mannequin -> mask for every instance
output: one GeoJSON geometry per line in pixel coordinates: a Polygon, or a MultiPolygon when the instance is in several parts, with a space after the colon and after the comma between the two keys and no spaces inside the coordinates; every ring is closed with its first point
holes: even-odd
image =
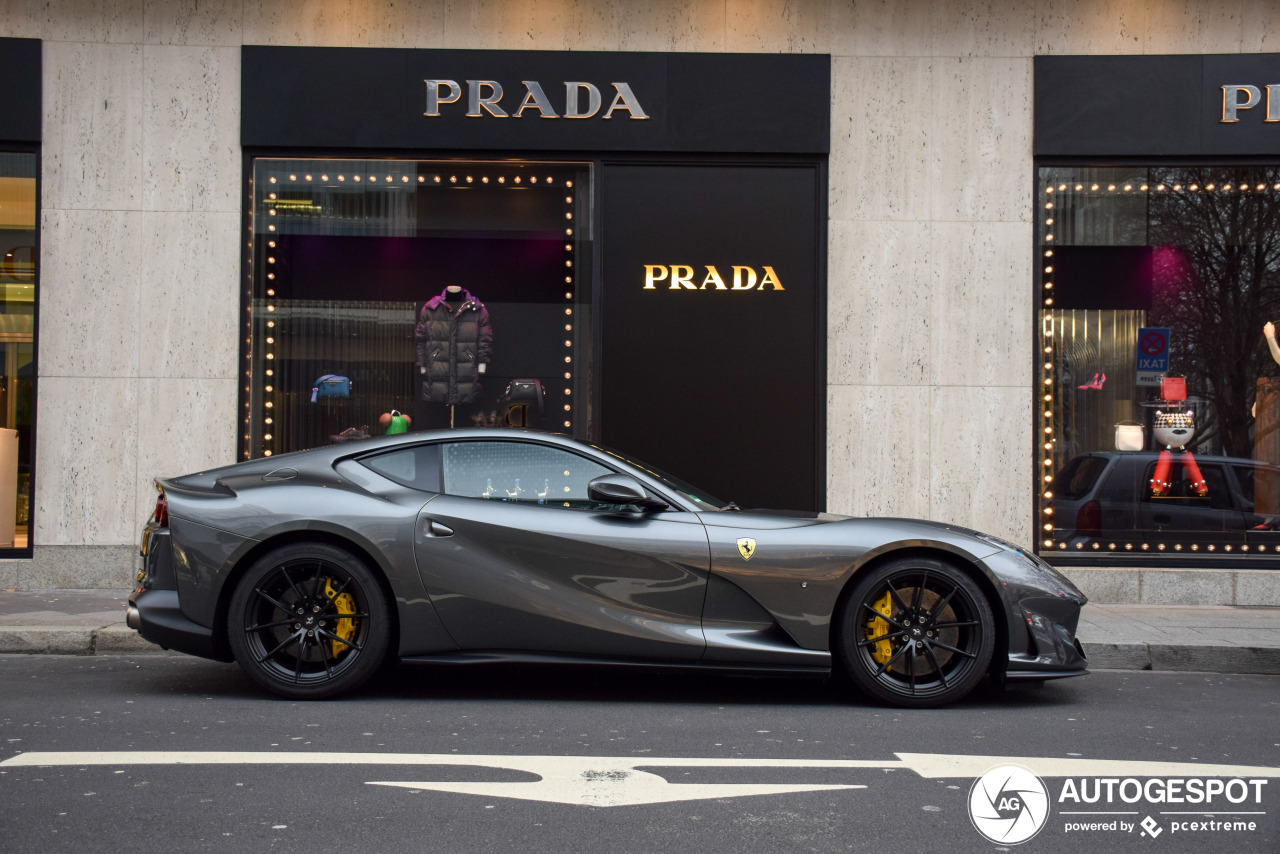
{"type": "Polygon", "coordinates": [[[422,305],[415,331],[416,362],[418,379],[414,422],[419,427],[456,426],[456,407],[479,403],[482,393],[480,378],[485,374],[492,355],[492,328],[488,312],[483,303],[460,285],[449,285],[439,294],[422,305]]]}
{"type": "MultiPolygon", "coordinates": [[[[1275,465],[1280,464],[1280,377],[1261,376],[1257,379],[1255,401],[1251,411],[1254,417],[1254,436],[1253,459],[1275,465]]],[[[1280,515],[1280,477],[1269,467],[1261,466],[1256,469],[1254,479],[1254,513],[1261,515],[1280,515]]],[[[1280,346],[1277,342],[1275,325],[1268,321],[1262,329],[1272,358],[1280,365],[1280,346]]]]}
{"type": "Polygon", "coordinates": [[[1153,433],[1156,442],[1166,446],[1159,453],[1150,488],[1153,497],[1166,497],[1173,486],[1170,480],[1173,461],[1173,449],[1177,449],[1181,455],[1181,463],[1196,497],[1206,497],[1209,493],[1208,486],[1191,451],[1187,447],[1196,434],[1193,409],[1184,407],[1185,401],[1169,402],[1168,407],[1156,411],[1153,433]]]}

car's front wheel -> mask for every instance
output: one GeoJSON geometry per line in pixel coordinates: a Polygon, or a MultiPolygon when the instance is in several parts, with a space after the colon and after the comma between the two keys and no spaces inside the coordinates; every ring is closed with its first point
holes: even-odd
{"type": "Polygon", "coordinates": [[[257,559],[238,583],[229,605],[227,623],[228,641],[236,661],[251,679],[272,692],[294,699],[323,699],[351,691],[375,673],[386,658],[391,638],[391,611],[387,598],[372,571],[358,557],[343,549],[323,543],[297,543],[274,550],[257,559]]]}
{"type": "Polygon", "coordinates": [[[838,616],[838,651],[849,677],[859,689],[885,702],[904,707],[931,707],[953,702],[967,695],[985,675],[993,653],[995,635],[992,611],[977,584],[964,572],[948,562],[930,558],[903,558],[858,574],[838,616]]]}

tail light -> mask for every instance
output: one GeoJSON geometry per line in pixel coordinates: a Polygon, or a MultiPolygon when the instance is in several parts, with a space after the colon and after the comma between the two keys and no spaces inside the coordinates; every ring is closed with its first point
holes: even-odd
{"type": "Polygon", "coordinates": [[[160,490],[157,499],[155,509],[153,513],[153,517],[156,527],[163,528],[167,528],[169,520],[166,495],[160,490]]]}
{"type": "Polygon", "coordinates": [[[1101,530],[1102,524],[1100,503],[1094,499],[1085,503],[1079,508],[1076,519],[1076,536],[1095,538],[1101,537],[1101,530]]]}

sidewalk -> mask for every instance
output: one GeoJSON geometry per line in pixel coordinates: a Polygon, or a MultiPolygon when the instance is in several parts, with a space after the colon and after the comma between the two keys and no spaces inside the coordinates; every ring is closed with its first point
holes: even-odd
{"type": "MultiPolygon", "coordinates": [[[[1085,609],[1077,632],[1088,656],[1090,669],[1115,669],[1280,674],[1280,607],[1263,607],[1088,604],[1085,609]]],[[[47,590],[43,591],[0,591],[0,653],[93,655],[112,653],[135,654],[164,654],[162,650],[140,638],[123,623],[127,590],[47,590]]]]}

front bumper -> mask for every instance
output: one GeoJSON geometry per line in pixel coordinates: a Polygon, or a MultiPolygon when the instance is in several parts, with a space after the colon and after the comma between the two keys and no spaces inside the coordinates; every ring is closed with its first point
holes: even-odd
{"type": "Polygon", "coordinates": [[[1038,681],[1082,675],[1088,673],[1085,653],[1075,635],[1082,608],[1088,599],[1071,582],[1047,564],[1020,550],[1005,549],[985,559],[998,583],[1007,609],[1008,631],[1008,654],[1002,678],[1006,681],[1038,681]]]}

